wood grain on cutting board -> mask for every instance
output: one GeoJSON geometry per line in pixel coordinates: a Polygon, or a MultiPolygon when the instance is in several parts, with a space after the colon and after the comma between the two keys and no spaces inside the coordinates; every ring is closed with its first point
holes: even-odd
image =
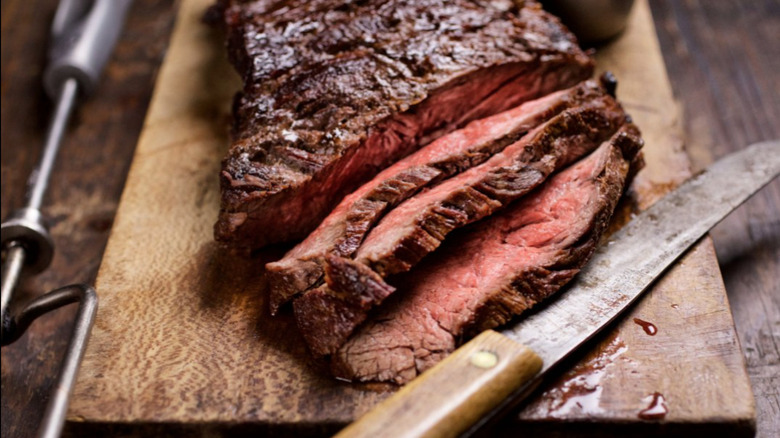
{"type": "MultiPolygon", "coordinates": [[[[100,309],[69,412],[69,431],[77,433],[101,429],[215,433],[222,432],[328,432],[354,419],[390,393],[331,380],[323,367],[310,358],[289,314],[274,318],[268,317],[261,259],[245,260],[221,252],[213,241],[212,230],[219,204],[218,172],[228,144],[227,132],[232,96],[241,83],[227,62],[221,35],[199,21],[210,0],[183,0],[180,14],[147,117],[97,281],[100,309]]],[[[754,416],[752,396],[711,242],[704,240],[661,280],[640,304],[577,364],[502,428],[531,427],[542,432],[578,424],[615,425],[646,431],[715,428],[749,433],[754,416]],[[662,394],[668,414],[661,420],[643,420],[637,415],[650,404],[655,393],[662,394]],[[651,337],[632,318],[653,322],[659,331],[651,337]]],[[[677,122],[677,113],[645,1],[637,2],[627,33],[598,53],[599,69],[613,71],[619,79],[618,96],[644,133],[647,166],[635,183],[631,201],[644,207],[689,175],[677,122]]]]}

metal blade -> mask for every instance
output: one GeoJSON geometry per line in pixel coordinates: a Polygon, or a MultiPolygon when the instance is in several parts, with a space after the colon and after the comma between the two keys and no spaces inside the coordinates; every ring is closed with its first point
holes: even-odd
{"type": "Polygon", "coordinates": [[[722,219],[780,173],[780,140],[755,144],[718,161],[703,172],[685,183],[632,220],[596,251],[591,260],[574,279],[566,291],[540,311],[503,330],[503,334],[533,349],[543,360],[542,374],[612,321],[633,302],[681,255],[722,219]]]}

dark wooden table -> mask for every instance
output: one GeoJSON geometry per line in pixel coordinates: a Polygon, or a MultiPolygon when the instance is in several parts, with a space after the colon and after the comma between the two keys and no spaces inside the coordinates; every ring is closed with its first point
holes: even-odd
{"type": "MultiPolygon", "coordinates": [[[[137,0],[96,96],[79,107],[64,143],[45,205],[57,251],[52,265],[45,273],[25,281],[15,295],[20,302],[57,286],[78,282],[94,282],[136,142],[175,17],[175,1],[137,0]]],[[[667,68],[680,106],[669,111],[680,111],[688,150],[697,170],[720,157],[756,141],[780,138],[780,4],[773,0],[744,2],[651,1],[652,9],[667,68]]],[[[758,435],[766,438],[780,435],[780,255],[780,181],[774,182],[733,214],[712,232],[755,394],[758,416],[758,435]]],[[[23,203],[24,182],[38,159],[51,107],[40,86],[48,28],[57,2],[53,0],[2,0],[2,204],[2,217],[23,203]]],[[[2,437],[32,437],[43,411],[70,332],[75,308],[65,308],[42,318],[16,343],[2,349],[2,437]]]]}

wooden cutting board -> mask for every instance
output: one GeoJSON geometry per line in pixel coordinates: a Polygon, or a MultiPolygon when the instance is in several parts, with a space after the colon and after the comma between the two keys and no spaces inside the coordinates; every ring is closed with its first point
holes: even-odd
{"type": "MultiPolygon", "coordinates": [[[[228,145],[227,131],[231,100],[241,83],[227,62],[221,35],[199,21],[210,0],[183,0],[178,21],[158,81],[97,281],[100,308],[69,411],[67,433],[78,435],[112,432],[135,436],[163,433],[206,436],[268,433],[304,435],[334,432],[391,394],[387,387],[366,387],[335,381],[309,356],[289,314],[274,318],[268,316],[262,268],[265,259],[281,256],[280,249],[250,261],[222,253],[211,239],[218,208],[220,161],[228,145]]],[[[755,416],[752,394],[712,244],[705,238],[659,281],[650,293],[621,321],[569,365],[523,409],[503,422],[500,428],[507,433],[580,434],[607,432],[634,434],[716,432],[751,435],[755,416]],[[666,413],[658,419],[640,419],[640,413],[651,405],[654,395],[666,413]],[[652,323],[658,331],[651,337],[634,318],[652,323]]],[[[679,118],[663,64],[646,0],[635,5],[627,32],[597,53],[599,69],[614,71],[620,82],[617,94],[644,133],[647,165],[635,182],[630,196],[618,212],[618,221],[626,221],[633,209],[645,207],[690,175],[678,124],[679,118]]]]}

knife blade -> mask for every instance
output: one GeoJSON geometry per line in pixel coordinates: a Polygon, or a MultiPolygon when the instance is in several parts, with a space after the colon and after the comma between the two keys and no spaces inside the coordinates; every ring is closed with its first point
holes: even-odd
{"type": "Polygon", "coordinates": [[[506,326],[499,331],[487,330],[467,343],[339,433],[337,437],[397,437],[456,436],[465,432],[471,433],[514,403],[529,395],[540,383],[545,373],[608,325],[633,303],[689,248],[732,211],[780,174],[780,140],[755,144],[720,160],[670,193],[633,219],[597,250],[589,262],[562,293],[545,303],[543,309],[506,326]]]}

